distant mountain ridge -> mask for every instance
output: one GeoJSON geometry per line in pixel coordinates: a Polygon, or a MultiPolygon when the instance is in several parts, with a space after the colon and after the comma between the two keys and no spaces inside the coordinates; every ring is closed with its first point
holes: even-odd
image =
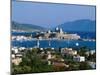
{"type": "Polygon", "coordinates": [[[63,31],[74,31],[87,32],[95,32],[96,26],[96,21],[88,20],[75,20],[77,21],[68,22],[61,24],[56,27],[58,27],[63,29],[63,31]]]}
{"type": "MultiPolygon", "coordinates": [[[[96,21],[94,20],[95,21],[85,19],[79,20],[68,22],[66,22],[57,26],[53,28],[50,29],[53,30],[57,27],[62,28],[64,32],[72,31],[81,32],[95,32],[96,30],[96,21]]],[[[14,21],[12,21],[12,30],[19,30],[23,31],[21,30],[26,31],[46,31],[50,28],[45,28],[37,25],[27,24],[18,23],[14,21]]]]}
{"type": "Polygon", "coordinates": [[[12,21],[12,30],[16,30],[17,32],[17,30],[26,31],[45,31],[47,29],[45,28],[40,26],[29,24],[24,24],[18,23],[14,21],[12,21]]]}

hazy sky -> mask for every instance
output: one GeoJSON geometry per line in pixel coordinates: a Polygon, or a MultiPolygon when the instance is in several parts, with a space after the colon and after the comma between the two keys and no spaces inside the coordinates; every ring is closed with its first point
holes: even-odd
{"type": "Polygon", "coordinates": [[[53,27],[60,24],[71,21],[82,19],[86,19],[95,20],[95,6],[83,6],[77,5],[61,4],[56,4],[42,3],[26,2],[18,2],[14,1],[13,3],[12,1],[12,20],[17,22],[22,23],[33,24],[46,27],[53,27]]]}

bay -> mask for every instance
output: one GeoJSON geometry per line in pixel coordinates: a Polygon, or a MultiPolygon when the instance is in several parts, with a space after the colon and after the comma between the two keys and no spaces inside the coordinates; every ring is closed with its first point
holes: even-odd
{"type": "MultiPolygon", "coordinates": [[[[49,40],[51,41],[47,40],[40,40],[39,43],[39,47],[42,48],[58,48],[62,47],[60,48],[68,47],[75,48],[86,47],[90,49],[95,49],[96,47],[96,42],[94,41],[87,41],[73,40],[49,40]],[[76,46],[76,44],[77,43],[80,45],[76,46]]],[[[30,41],[12,41],[12,46],[23,47],[29,48],[37,46],[37,40],[32,40],[30,41]]]]}

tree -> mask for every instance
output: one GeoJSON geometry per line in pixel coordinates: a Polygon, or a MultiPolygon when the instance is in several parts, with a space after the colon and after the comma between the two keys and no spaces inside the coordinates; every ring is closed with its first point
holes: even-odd
{"type": "Polygon", "coordinates": [[[13,66],[14,72],[13,70],[13,75],[15,73],[16,74],[29,73],[34,73],[45,72],[49,72],[53,71],[53,69],[52,65],[48,65],[47,62],[47,60],[43,61],[42,58],[38,53],[38,49],[34,49],[32,50],[33,51],[29,50],[24,54],[22,58],[22,62],[17,66],[13,66]]]}
{"type": "Polygon", "coordinates": [[[88,70],[93,68],[86,62],[81,62],[79,68],[81,70],[88,70]]]}
{"type": "Polygon", "coordinates": [[[82,56],[86,56],[86,52],[90,50],[86,47],[81,47],[79,51],[78,52],[79,55],[82,56]]]}

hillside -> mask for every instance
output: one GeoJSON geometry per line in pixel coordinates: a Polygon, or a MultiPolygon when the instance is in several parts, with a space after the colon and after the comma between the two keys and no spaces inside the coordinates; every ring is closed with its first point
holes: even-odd
{"type": "Polygon", "coordinates": [[[12,21],[12,30],[16,30],[27,31],[45,31],[46,29],[40,26],[29,24],[23,24],[12,21]]]}
{"type": "Polygon", "coordinates": [[[96,26],[96,21],[86,20],[76,20],[78,21],[67,22],[59,25],[57,26],[61,28],[65,31],[74,31],[87,32],[95,32],[96,26]]]}

